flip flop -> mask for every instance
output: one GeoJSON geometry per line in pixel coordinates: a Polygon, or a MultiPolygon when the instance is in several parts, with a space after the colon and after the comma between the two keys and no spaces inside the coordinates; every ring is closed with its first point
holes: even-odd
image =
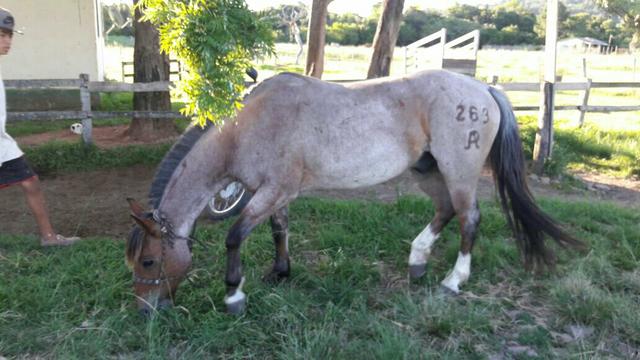
{"type": "Polygon", "coordinates": [[[65,246],[68,246],[73,244],[77,242],[82,239],[79,237],[65,237],[59,234],[56,234],[55,239],[54,241],[46,241],[43,239],[41,239],[41,246],[44,247],[65,246]]]}

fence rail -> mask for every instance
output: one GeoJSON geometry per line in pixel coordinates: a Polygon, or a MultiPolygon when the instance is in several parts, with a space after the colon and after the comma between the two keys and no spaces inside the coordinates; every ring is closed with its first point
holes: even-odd
{"type": "MultiPolygon", "coordinates": [[[[4,82],[6,89],[32,90],[47,90],[56,89],[61,90],[76,89],[80,91],[81,110],[67,111],[10,112],[8,112],[8,121],[55,120],[70,119],[81,120],[83,124],[83,141],[87,144],[91,144],[92,119],[97,119],[119,117],[144,117],[169,119],[184,118],[179,112],[171,111],[91,111],[91,92],[148,92],[169,91],[173,83],[169,81],[142,83],[91,82],[87,74],[81,74],[78,79],[24,80],[8,80],[4,82]]],[[[640,104],[628,106],[616,106],[588,105],[590,90],[596,88],[640,88],[640,82],[594,82],[588,80],[584,82],[559,82],[555,84],[556,91],[585,91],[580,104],[555,106],[553,110],[572,110],[580,112],[580,125],[582,125],[586,112],[593,112],[640,111],[640,104]]],[[[506,91],[519,91],[536,92],[540,91],[541,84],[532,82],[514,83],[499,83],[495,76],[491,84],[499,86],[506,91]]],[[[539,106],[530,106],[514,106],[514,111],[534,111],[539,110],[539,106]]],[[[342,83],[357,81],[355,80],[335,81],[342,83]]]]}
{"type": "MultiPolygon", "coordinates": [[[[584,91],[581,104],[575,105],[570,105],[554,106],[554,110],[576,110],[580,112],[579,124],[582,126],[584,122],[584,118],[587,112],[600,112],[605,113],[621,111],[640,111],[640,101],[638,105],[615,106],[601,105],[596,106],[588,104],[591,90],[595,88],[603,89],[612,88],[640,88],[640,82],[592,82],[590,78],[583,82],[559,82],[555,84],[555,91],[584,91]]],[[[496,84],[506,91],[520,91],[535,92],[540,91],[540,83],[506,83],[500,84],[496,84]]],[[[514,106],[514,111],[534,111],[539,110],[539,106],[514,106]]]]}

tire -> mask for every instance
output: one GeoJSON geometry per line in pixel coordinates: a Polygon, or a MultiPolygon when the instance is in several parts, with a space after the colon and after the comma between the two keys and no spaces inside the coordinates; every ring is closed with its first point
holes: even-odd
{"type": "Polygon", "coordinates": [[[211,198],[207,204],[206,209],[209,218],[216,221],[220,221],[239,214],[251,198],[251,194],[245,189],[241,183],[237,182],[232,182],[224,189],[211,198]]]}

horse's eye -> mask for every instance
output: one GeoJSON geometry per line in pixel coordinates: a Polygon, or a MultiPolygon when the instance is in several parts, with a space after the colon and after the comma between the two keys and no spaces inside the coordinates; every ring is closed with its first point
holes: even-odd
{"type": "Polygon", "coordinates": [[[154,263],[154,261],[149,259],[147,260],[143,260],[142,265],[144,268],[148,268],[152,266],[154,263]]]}

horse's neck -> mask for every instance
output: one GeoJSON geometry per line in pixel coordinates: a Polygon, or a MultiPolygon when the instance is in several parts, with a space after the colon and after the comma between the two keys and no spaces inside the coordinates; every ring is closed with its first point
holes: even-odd
{"type": "Polygon", "coordinates": [[[183,236],[189,235],[195,221],[202,211],[211,197],[225,186],[228,181],[225,177],[225,170],[226,147],[220,139],[221,133],[215,130],[211,130],[200,140],[180,163],[167,184],[158,209],[169,221],[173,225],[176,235],[183,236]]]}

